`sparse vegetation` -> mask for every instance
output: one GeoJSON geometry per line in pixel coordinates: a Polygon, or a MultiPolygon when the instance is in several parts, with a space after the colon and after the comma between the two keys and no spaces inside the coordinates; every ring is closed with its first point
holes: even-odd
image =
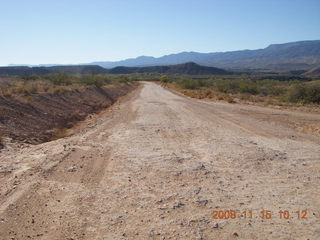
{"type": "Polygon", "coordinates": [[[288,100],[289,102],[300,103],[304,103],[302,104],[309,103],[315,103],[320,104],[320,84],[307,85],[305,84],[298,84],[294,86],[288,91],[287,101],[288,100]]]}
{"type": "Polygon", "coordinates": [[[3,140],[4,133],[1,131],[0,132],[0,149],[3,148],[4,145],[3,140]]]}
{"type": "Polygon", "coordinates": [[[55,74],[51,74],[38,76],[38,75],[4,78],[0,79],[0,95],[7,97],[17,96],[26,96],[38,93],[55,93],[82,88],[92,88],[90,87],[100,88],[106,85],[126,83],[133,81],[130,77],[123,75],[116,75],[94,74],[85,74],[71,75],[63,73],[59,73],[55,74]]]}
{"type": "MultiPolygon", "coordinates": [[[[237,100],[248,102],[264,102],[268,104],[281,104],[285,103],[300,104],[319,104],[320,80],[290,75],[286,75],[244,74],[202,76],[183,75],[179,74],[167,75],[156,73],[112,74],[75,74],[57,73],[55,74],[25,76],[7,79],[6,84],[0,84],[0,95],[7,97],[18,95],[23,98],[36,93],[60,93],[71,90],[82,88],[100,88],[106,85],[115,84],[126,83],[134,81],[158,81],[167,86],[173,87],[181,91],[185,94],[191,97],[203,99],[204,98],[222,100],[229,102],[233,102],[237,100]]],[[[29,102],[31,99],[25,99],[24,102],[29,102]]]]}
{"type": "Polygon", "coordinates": [[[219,77],[193,78],[190,76],[177,76],[173,77],[168,80],[174,88],[191,97],[202,99],[207,98],[220,100],[224,100],[232,103],[235,98],[243,101],[258,102],[265,102],[269,104],[295,103],[300,104],[320,104],[320,80],[308,81],[302,79],[290,77],[284,76],[283,80],[278,75],[275,81],[273,77],[269,77],[273,79],[269,79],[265,76],[261,77],[243,76],[239,75],[220,78],[219,77]]]}

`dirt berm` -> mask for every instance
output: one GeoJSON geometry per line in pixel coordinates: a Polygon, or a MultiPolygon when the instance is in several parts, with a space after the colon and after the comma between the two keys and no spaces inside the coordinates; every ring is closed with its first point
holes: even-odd
{"type": "Polygon", "coordinates": [[[114,86],[108,86],[100,88],[92,88],[58,91],[54,93],[43,93],[33,94],[26,96],[0,96],[0,132],[4,135],[16,140],[22,141],[28,143],[38,143],[45,142],[63,135],[64,130],[71,127],[77,122],[84,119],[88,114],[95,113],[113,104],[119,97],[123,96],[135,88],[137,84],[122,84],[114,86]]]}

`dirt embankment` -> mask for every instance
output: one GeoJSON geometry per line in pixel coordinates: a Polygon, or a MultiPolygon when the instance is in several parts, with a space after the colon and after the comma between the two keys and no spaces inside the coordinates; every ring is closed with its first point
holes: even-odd
{"type": "Polygon", "coordinates": [[[68,90],[52,93],[42,93],[32,94],[28,96],[0,96],[0,133],[15,140],[22,141],[28,143],[39,143],[48,141],[64,135],[65,129],[71,127],[77,122],[83,119],[91,113],[95,113],[113,104],[119,97],[123,96],[135,88],[138,84],[123,84],[115,86],[108,86],[100,88],[92,88],[72,90],[68,90]]]}

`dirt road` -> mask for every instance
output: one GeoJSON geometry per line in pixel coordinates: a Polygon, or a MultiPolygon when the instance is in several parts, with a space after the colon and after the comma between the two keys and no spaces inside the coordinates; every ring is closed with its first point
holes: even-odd
{"type": "Polygon", "coordinates": [[[295,113],[253,106],[203,102],[179,96],[153,83],[144,83],[140,89],[132,93],[124,100],[103,113],[97,121],[91,121],[88,126],[72,136],[36,146],[11,144],[0,153],[0,239],[67,239],[95,239],[271,239],[320,239],[320,137],[303,133],[303,124],[307,122],[312,127],[320,122],[320,116],[315,114],[295,113]],[[238,210],[236,219],[212,219],[214,210],[238,210]],[[280,218],[279,210],[287,210],[291,213],[288,219],[280,218]],[[270,210],[272,215],[262,218],[262,210],[270,210]],[[303,219],[304,212],[295,213],[307,209],[307,216],[303,219]],[[249,213],[252,209],[252,219],[249,213]]]}

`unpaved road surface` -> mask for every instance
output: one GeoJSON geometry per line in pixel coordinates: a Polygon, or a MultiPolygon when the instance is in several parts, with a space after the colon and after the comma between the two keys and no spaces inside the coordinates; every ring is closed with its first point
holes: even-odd
{"type": "Polygon", "coordinates": [[[88,239],[92,240],[109,239],[296,239],[320,239],[320,137],[300,132],[288,123],[308,121],[312,125],[320,122],[320,116],[313,114],[286,112],[272,109],[234,104],[208,103],[186,98],[175,94],[153,83],[144,83],[142,87],[129,95],[127,99],[107,110],[95,121],[89,122],[88,126],[72,136],[40,145],[20,145],[10,144],[0,154],[0,239],[64,239],[68,240],[88,239]],[[237,219],[212,219],[214,210],[238,210],[237,219]],[[290,210],[290,219],[279,219],[279,210],[290,210]],[[272,219],[263,219],[260,215],[262,210],[272,210],[272,219]],[[307,210],[306,219],[297,219],[297,210],[307,210]],[[253,211],[252,219],[241,214],[244,210],[253,211]]]}

